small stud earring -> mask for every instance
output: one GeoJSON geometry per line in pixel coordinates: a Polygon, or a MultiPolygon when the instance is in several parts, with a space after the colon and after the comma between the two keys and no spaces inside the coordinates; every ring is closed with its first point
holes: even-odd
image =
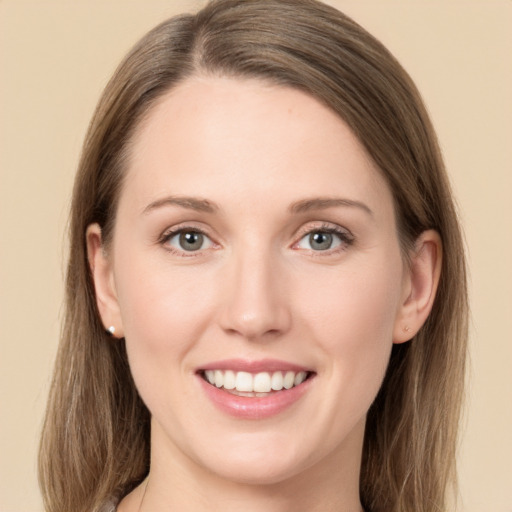
{"type": "Polygon", "coordinates": [[[412,329],[408,326],[404,326],[403,329],[405,332],[410,332],[412,329]]]}
{"type": "Polygon", "coordinates": [[[111,336],[113,336],[115,332],[115,328],[114,326],[110,326],[109,328],[108,326],[107,333],[111,336]]]}

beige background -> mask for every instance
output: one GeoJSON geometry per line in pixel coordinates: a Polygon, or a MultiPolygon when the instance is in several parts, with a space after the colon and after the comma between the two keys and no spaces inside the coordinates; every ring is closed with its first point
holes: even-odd
{"type": "MultiPolygon", "coordinates": [[[[65,224],[73,176],[86,126],[102,87],[127,49],[149,28],[173,13],[194,7],[198,2],[121,0],[55,1],[0,0],[0,469],[0,512],[41,511],[35,471],[36,446],[58,336],[61,307],[65,224]]],[[[512,512],[512,117],[512,0],[450,0],[382,1],[330,0],[380,38],[394,52],[419,85],[436,125],[464,222],[470,256],[473,321],[471,332],[472,369],[465,429],[460,450],[461,508],[465,512],[512,512]]]]}

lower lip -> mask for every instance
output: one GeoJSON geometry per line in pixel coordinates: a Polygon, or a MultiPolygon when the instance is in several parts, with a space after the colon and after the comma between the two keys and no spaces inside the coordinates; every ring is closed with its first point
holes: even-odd
{"type": "Polygon", "coordinates": [[[264,419],[280,414],[298,401],[307,391],[310,387],[313,378],[311,377],[299,385],[287,390],[283,389],[282,391],[274,392],[265,397],[245,397],[232,394],[222,388],[218,388],[205,381],[199,374],[197,377],[208,398],[223,412],[229,415],[242,419],[249,419],[253,420],[264,419]]]}

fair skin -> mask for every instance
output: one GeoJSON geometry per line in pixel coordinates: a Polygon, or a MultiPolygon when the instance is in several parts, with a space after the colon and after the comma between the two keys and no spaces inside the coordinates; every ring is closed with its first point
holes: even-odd
{"type": "Polygon", "coordinates": [[[201,76],[184,82],[165,95],[136,130],[119,203],[113,239],[108,248],[103,247],[99,225],[89,226],[87,240],[100,314],[105,326],[116,326],[115,337],[125,337],[131,370],[140,394],[152,414],[150,479],[121,501],[119,512],[212,510],[261,512],[308,511],[360,512],[358,482],[366,414],[381,384],[393,344],[411,340],[430,312],[440,272],[440,241],[435,231],[423,232],[406,264],[398,242],[392,196],[383,178],[349,128],[338,116],[307,94],[257,81],[201,76]],[[225,380],[227,371],[263,374],[262,383],[276,373],[303,373],[296,387],[269,392],[255,390],[243,392],[208,383],[206,369],[217,370],[225,380]]]}

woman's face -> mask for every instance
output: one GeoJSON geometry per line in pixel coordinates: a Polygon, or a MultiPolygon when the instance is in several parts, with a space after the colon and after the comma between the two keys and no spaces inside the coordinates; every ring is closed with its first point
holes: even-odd
{"type": "Polygon", "coordinates": [[[391,191],[356,138],[337,115],[305,93],[256,81],[209,77],[188,80],[165,95],[136,132],[117,214],[113,242],[105,266],[105,285],[112,297],[102,309],[105,325],[114,324],[119,334],[125,336],[130,365],[138,389],[152,416],[153,461],[172,459],[196,471],[207,471],[238,482],[277,483],[302,472],[331,467],[350,460],[358,468],[366,414],[382,382],[410,283],[399,249],[391,191]]]}

